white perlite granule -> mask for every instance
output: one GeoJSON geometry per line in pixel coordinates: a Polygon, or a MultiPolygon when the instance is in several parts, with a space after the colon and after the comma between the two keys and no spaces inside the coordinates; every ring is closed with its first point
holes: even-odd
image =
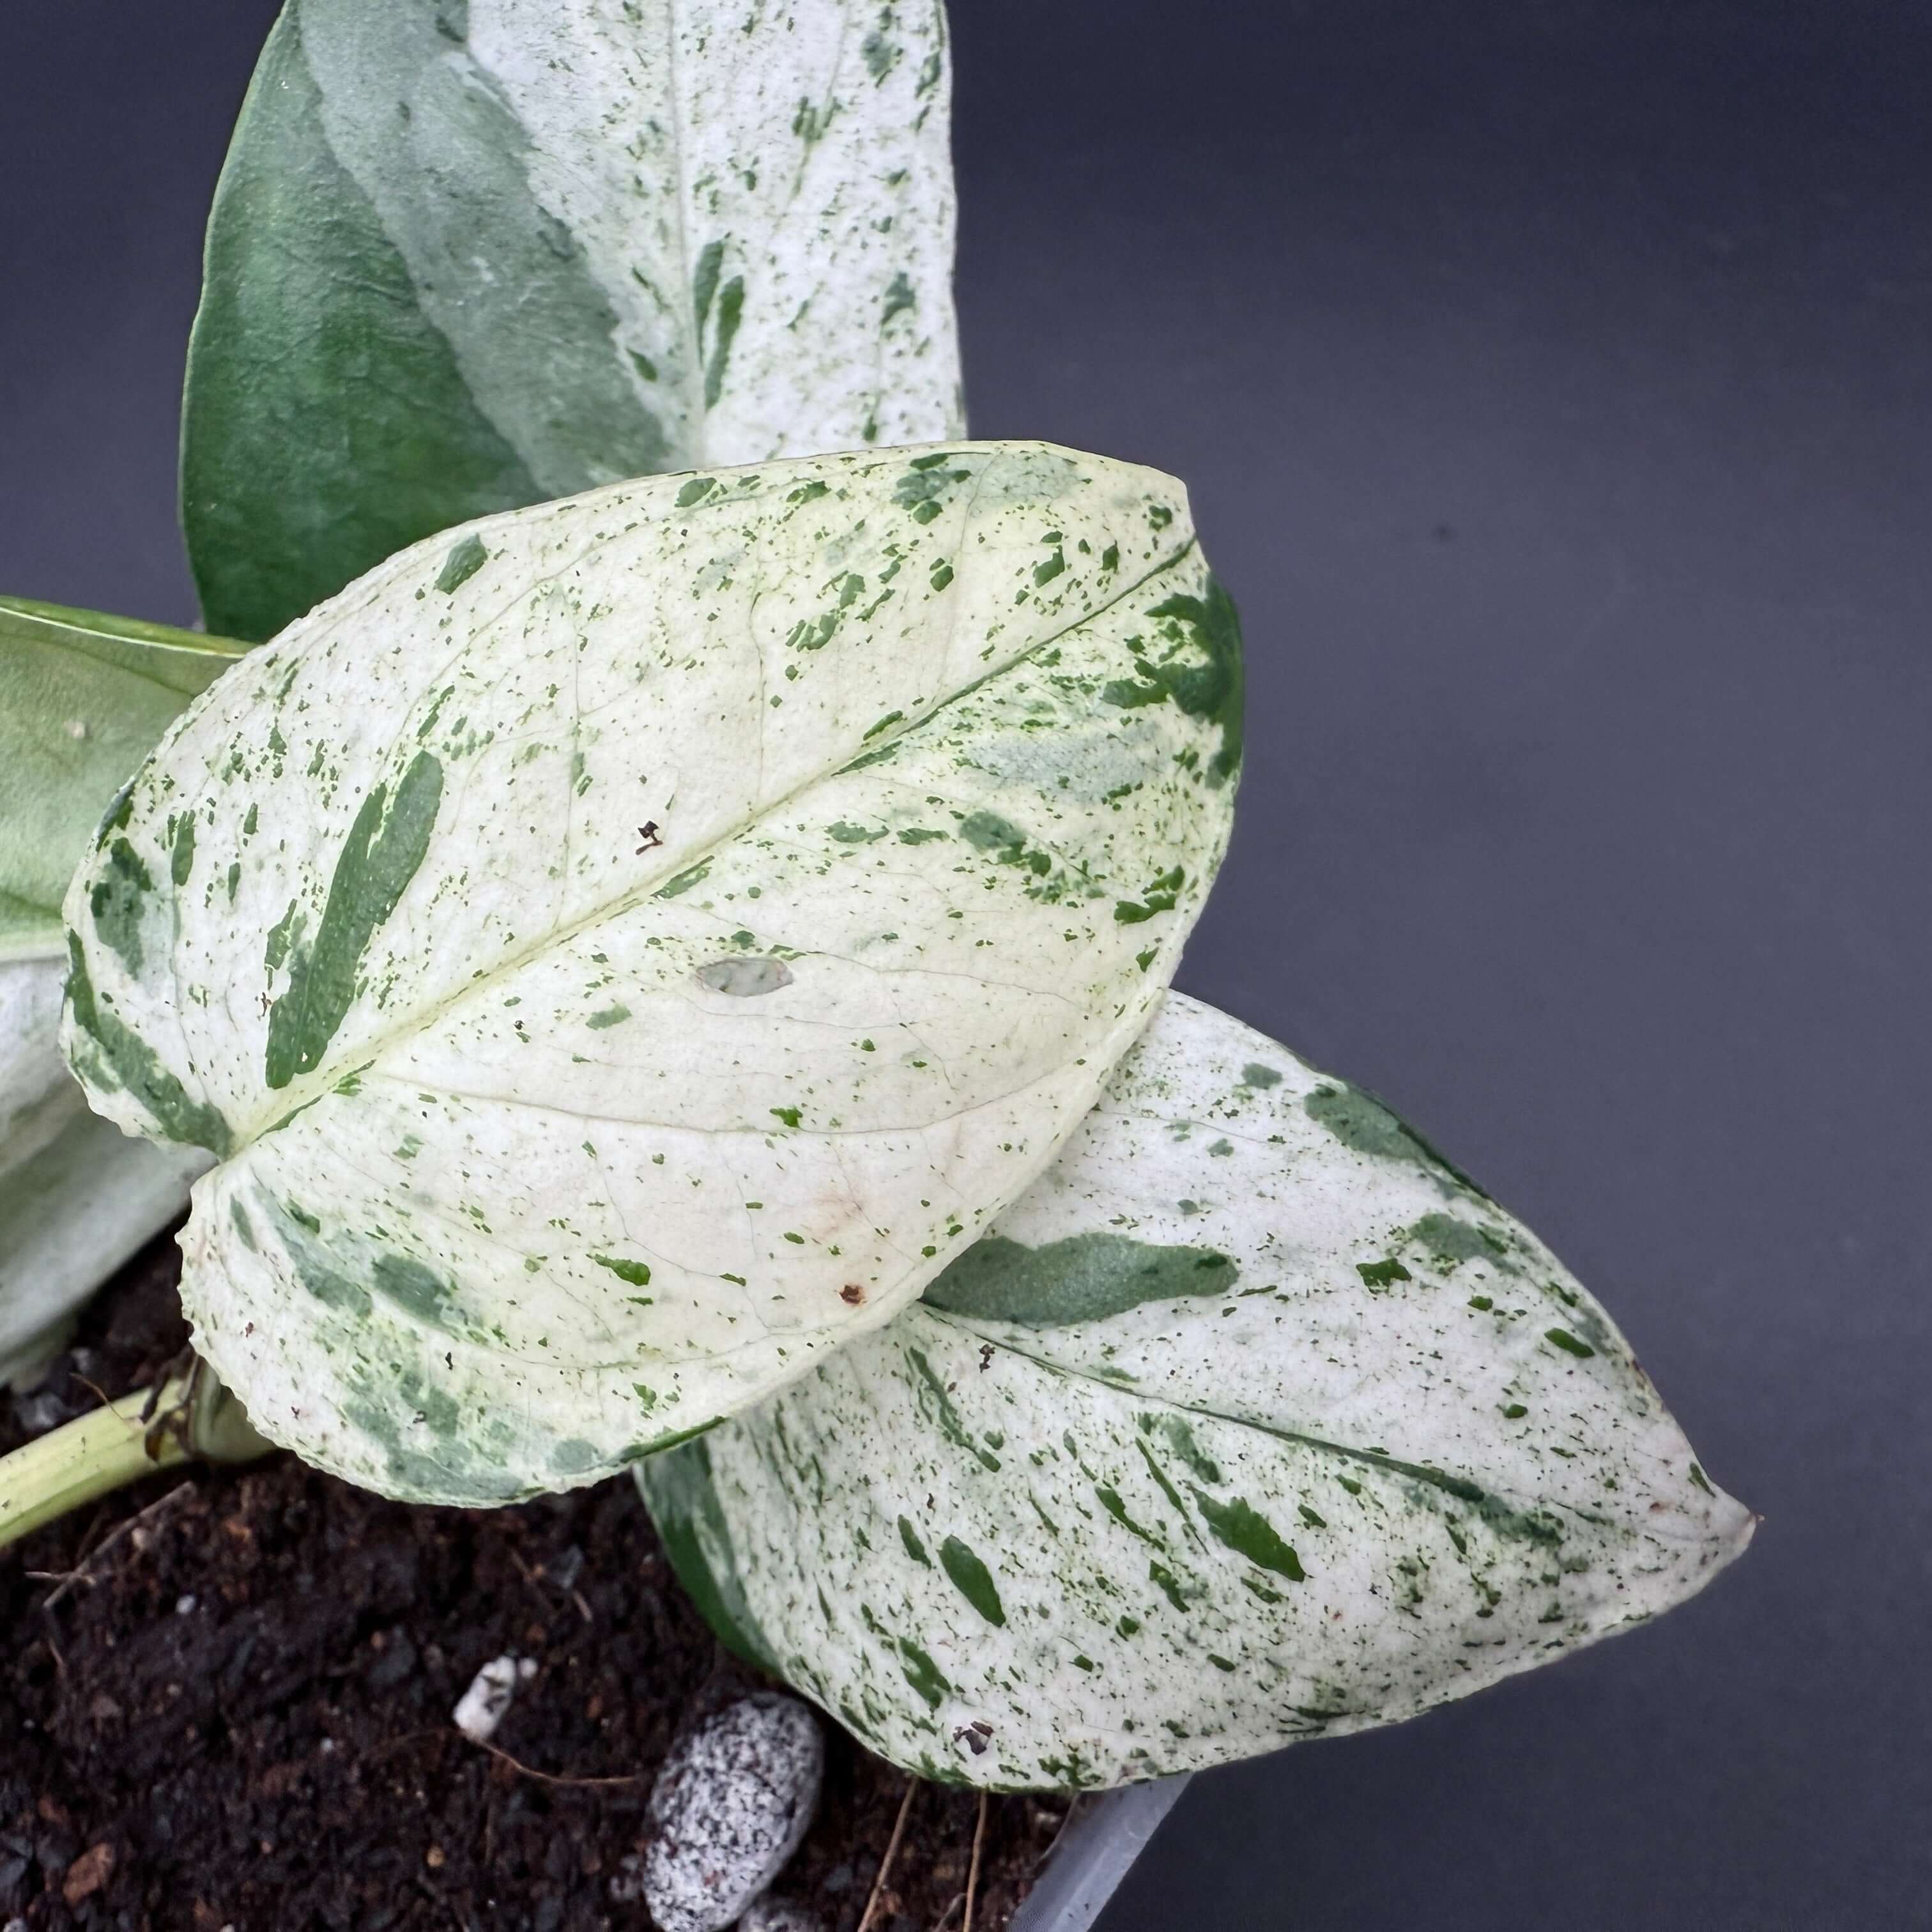
{"type": "Polygon", "coordinates": [[[494,1734],[513,1699],[518,1683],[534,1676],[538,1667],[533,1660],[506,1655],[492,1660],[481,1668],[455,1708],[452,1718],[458,1728],[475,1741],[487,1742],[494,1734]]]}
{"type": "Polygon", "coordinates": [[[656,1832],[645,1855],[644,1891],[650,1912],[662,1932],[722,1932],[771,1884],[802,1840],[816,1807],[824,1750],[818,1720],[802,1702],[778,1694],[761,1693],[745,1697],[709,1718],[674,1746],[653,1788],[649,1810],[656,1832]]]}

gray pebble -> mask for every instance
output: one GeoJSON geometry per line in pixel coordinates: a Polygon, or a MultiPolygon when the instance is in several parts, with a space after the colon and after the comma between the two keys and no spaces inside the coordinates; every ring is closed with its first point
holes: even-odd
{"type": "Polygon", "coordinates": [[[802,1840],[815,1809],[824,1759],[818,1720],[800,1700],[772,1692],[746,1696],[714,1714],[675,1745],[653,1788],[649,1810],[656,1832],[644,1855],[644,1897],[661,1932],[723,1932],[772,1883],[802,1840]]]}
{"type": "Polygon", "coordinates": [[[738,1921],[737,1932],[824,1932],[820,1920],[805,1906],[796,1902],[765,1896],[755,1900],[738,1921]]]}

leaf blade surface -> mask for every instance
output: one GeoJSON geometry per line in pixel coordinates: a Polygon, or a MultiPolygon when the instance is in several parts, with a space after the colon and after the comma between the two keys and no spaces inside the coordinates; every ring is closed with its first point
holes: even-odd
{"type": "Polygon", "coordinates": [[[1058,1160],[913,1307],[762,1406],[637,1471],[674,1559],[746,1646],[892,1760],[929,1776],[1008,1787],[1102,1785],[1210,1766],[1298,1740],[1394,1721],[1643,1619],[1697,1590],[1749,1540],[1749,1513],[1713,1489],[1609,1318],[1529,1232],[1448,1167],[1381,1105],[1212,1010],[1173,994],[1058,1160]],[[969,1590],[936,1554],[950,1542],[972,1552],[985,1576],[969,1590]]]}
{"type": "Polygon", "coordinates": [[[586,0],[468,0],[467,5],[370,7],[357,0],[290,0],[265,47],[216,195],[184,400],[182,499],[191,559],[212,625],[260,640],[406,544],[476,516],[638,475],[962,434],[950,274],[953,226],[945,20],[938,0],[881,10],[850,0],[812,0],[783,10],[662,0],[618,9],[586,0]]]}
{"type": "Polygon", "coordinates": [[[30,1366],[52,1346],[60,1324],[103,1279],[184,1206],[188,1183],[202,1160],[151,1148],[91,1117],[60,1056],[58,1032],[66,952],[59,908],[70,878],[116,794],[183,706],[230,664],[242,648],[226,640],[135,620],[21,599],[0,598],[0,1382],[30,1366]]]}
{"type": "Polygon", "coordinates": [[[135,1131],[206,1147],[224,1162],[198,1189],[183,1289],[203,1349],[268,1434],[357,1481],[424,1499],[478,1502],[584,1480],[757,1397],[908,1299],[1070,1132],[1165,982],[1226,839],[1239,648],[1172,478],[1040,445],[958,445],[647,481],[492,519],[396,557],[240,665],[165,743],[73,891],[69,1052],[97,1107],[135,1131]],[[1154,704],[1108,693],[1154,669],[1221,667],[1218,681],[1154,704]]]}
{"type": "Polygon", "coordinates": [[[59,907],[73,872],[117,789],[137,766],[182,708],[232,663],[243,648],[227,640],[136,620],[21,599],[0,598],[0,961],[64,955],[59,907]]]}

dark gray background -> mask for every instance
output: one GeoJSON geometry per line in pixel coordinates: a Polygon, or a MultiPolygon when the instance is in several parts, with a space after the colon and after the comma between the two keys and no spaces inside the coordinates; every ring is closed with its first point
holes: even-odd
{"type": "MultiPolygon", "coordinates": [[[[1932,26],[1907,7],[1636,0],[1350,0],[1160,6],[1147,0],[956,0],[962,314],[975,430],[1045,436],[1152,461],[1191,479],[1202,531],[1246,615],[1252,694],[1241,831],[1180,982],[1390,1099],[1549,1238],[1611,1306],[1716,1476],[1766,1515],[1754,1550],[1703,1597],[1646,1631],[1393,1731],[1303,1748],[1200,1780],[1105,1922],[1106,1932],[1280,1927],[1288,1932],[1716,1932],[1932,1926],[1931,1491],[1924,1179],[1932,1141],[1924,1027],[1932,572],[1932,26]]],[[[192,610],[172,515],[176,394],[206,200],[270,0],[18,0],[0,10],[0,587],[178,621],[192,610]]]]}

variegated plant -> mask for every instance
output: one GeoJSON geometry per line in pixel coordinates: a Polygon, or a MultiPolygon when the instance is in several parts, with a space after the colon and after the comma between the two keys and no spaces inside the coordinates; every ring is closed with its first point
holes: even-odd
{"type": "MultiPolygon", "coordinates": [[[[634,474],[959,434],[945,22],[938,0],[881,10],[854,0],[727,9],[700,0],[634,0],[622,6],[514,0],[387,6],[361,0],[291,0],[263,52],[216,198],[184,404],[183,521],[212,629],[259,641],[404,544],[470,518],[634,474]]],[[[57,906],[100,814],[182,704],[240,649],[126,620],[21,608],[0,630],[0,1380],[32,1364],[74,1309],[133,1250],[181,1211],[190,1161],[159,1160],[91,1119],[58,1060],[55,1023],[64,959],[57,906]],[[119,655],[97,676],[104,638],[119,655]]]]}
{"type": "Polygon", "coordinates": [[[1400,1718],[1641,1619],[1692,1593],[1744,1546],[1750,1520],[1711,1485],[1606,1315],[1535,1238],[1375,1101],[1166,986],[1224,844],[1240,751],[1239,639],[1170,478],[1045,446],[959,442],[943,16],[926,5],[290,0],[252,89],[218,197],[188,389],[184,515],[210,617],[243,637],[282,634],[196,702],[115,806],[68,896],[71,1058],[100,1111],[200,1165],[183,1289],[200,1344],[272,1439],[388,1494],[475,1504],[578,1484],[632,1463],[676,1567],[725,1640],[817,1699],[881,1754],[931,1776],[998,1786],[1107,1785],[1400,1718]]]}

